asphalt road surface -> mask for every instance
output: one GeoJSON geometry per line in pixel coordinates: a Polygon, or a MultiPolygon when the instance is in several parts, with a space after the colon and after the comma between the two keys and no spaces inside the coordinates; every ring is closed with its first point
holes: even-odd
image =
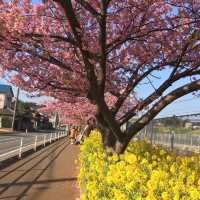
{"type": "Polygon", "coordinates": [[[16,162],[11,165],[0,170],[0,200],[56,200],[74,200],[79,197],[79,193],[76,182],[78,170],[77,166],[75,164],[75,159],[77,159],[79,151],[79,146],[71,145],[69,139],[65,137],[50,145],[45,148],[43,148],[35,153],[28,156],[16,162]]]}
{"type": "MultiPolygon", "coordinates": [[[[30,144],[34,145],[36,137],[37,135],[37,142],[41,142],[44,141],[44,136],[46,141],[47,140],[51,137],[51,133],[31,132],[33,133],[29,132],[31,133],[25,133],[7,134],[1,134],[0,137],[0,156],[6,153],[19,148],[22,140],[23,144],[23,146],[26,146],[30,144]]],[[[53,137],[54,135],[56,133],[53,133],[53,137]]]]}

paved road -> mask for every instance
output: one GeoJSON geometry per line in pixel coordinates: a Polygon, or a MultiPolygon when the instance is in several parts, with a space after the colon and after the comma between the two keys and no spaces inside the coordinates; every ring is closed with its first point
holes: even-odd
{"type": "Polygon", "coordinates": [[[37,137],[37,141],[43,141],[44,139],[44,133],[46,136],[46,140],[50,138],[51,134],[52,133],[45,133],[33,132],[31,133],[27,133],[29,134],[24,133],[8,134],[1,134],[0,137],[0,155],[1,155],[12,150],[19,148],[21,141],[22,137],[23,139],[23,146],[29,145],[30,144],[34,144],[36,135],[37,137]]]}
{"type": "Polygon", "coordinates": [[[76,181],[77,169],[75,165],[75,160],[77,157],[79,151],[79,147],[70,144],[69,139],[64,138],[60,140],[21,160],[4,169],[0,170],[0,200],[63,200],[74,200],[79,197],[79,193],[76,185],[76,181]]]}

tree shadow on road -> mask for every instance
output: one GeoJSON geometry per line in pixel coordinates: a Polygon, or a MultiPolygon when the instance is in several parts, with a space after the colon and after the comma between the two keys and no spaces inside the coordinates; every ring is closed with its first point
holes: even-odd
{"type": "MultiPolygon", "coordinates": [[[[0,192],[0,196],[6,192],[11,186],[21,186],[25,187],[19,195],[16,195],[16,200],[18,200],[22,199],[34,184],[44,184],[56,182],[70,181],[74,181],[77,179],[76,178],[56,179],[51,179],[47,180],[39,181],[38,180],[41,176],[53,163],[65,149],[65,148],[69,146],[69,140],[66,145],[66,141],[62,143],[60,143],[55,145],[47,155],[43,155],[43,157],[28,169],[26,170],[19,176],[13,180],[11,182],[7,183],[0,184],[0,189],[1,187],[3,188],[0,192]],[[47,159],[48,157],[50,160],[46,166],[42,169],[37,172],[39,172],[33,179],[33,180],[26,182],[19,182],[20,178],[21,179],[30,172],[42,162],[47,159]],[[57,152],[56,154],[56,150],[60,147],[63,147],[57,152]],[[55,156],[52,157],[52,153],[53,155],[55,152],[55,156]]],[[[13,172],[21,167],[23,167],[26,163],[30,162],[35,158],[33,157],[12,170],[4,175],[0,177],[0,179],[4,177],[13,172]]],[[[43,152],[40,153],[40,154],[36,156],[37,157],[39,157],[43,152]]],[[[7,198],[6,196],[2,198],[7,198]]],[[[1,196],[0,199],[2,199],[1,196]]]]}

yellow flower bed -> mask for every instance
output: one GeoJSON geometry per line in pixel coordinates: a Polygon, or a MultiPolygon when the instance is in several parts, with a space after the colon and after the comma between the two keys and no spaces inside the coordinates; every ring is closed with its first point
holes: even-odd
{"type": "Polygon", "coordinates": [[[80,162],[80,167],[79,182],[81,190],[81,200],[140,200],[144,199],[149,200],[200,200],[200,156],[195,156],[187,157],[173,155],[168,153],[160,147],[153,147],[148,143],[136,141],[131,142],[126,151],[122,156],[114,155],[111,157],[107,157],[101,145],[101,137],[97,131],[93,131],[90,137],[86,139],[81,147],[80,162]]]}

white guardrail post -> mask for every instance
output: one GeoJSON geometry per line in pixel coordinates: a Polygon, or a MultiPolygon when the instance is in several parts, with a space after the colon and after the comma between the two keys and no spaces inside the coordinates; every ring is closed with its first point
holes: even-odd
{"type": "MultiPolygon", "coordinates": [[[[24,139],[26,139],[22,136],[20,139],[20,143],[16,144],[15,149],[8,150],[8,152],[6,152],[0,155],[0,161],[3,160],[4,160],[13,156],[18,156],[20,160],[21,156],[22,158],[22,153],[31,149],[32,149],[35,151],[37,150],[37,146],[42,145],[45,147],[47,143],[51,143],[62,138],[67,136],[69,132],[61,130],[57,130],[54,132],[52,132],[48,134],[40,135],[36,135],[32,138],[30,143],[26,144],[26,143],[24,139]]],[[[198,147],[200,150],[200,145],[198,147]]]]}
{"type": "Polygon", "coordinates": [[[44,140],[43,145],[45,148],[46,139],[46,135],[44,135],[44,140]]]}
{"type": "Polygon", "coordinates": [[[38,150],[37,149],[37,136],[35,136],[34,151],[38,150]]]}
{"type": "Polygon", "coordinates": [[[52,139],[52,134],[51,132],[50,139],[50,144],[52,139]]]}
{"type": "Polygon", "coordinates": [[[22,155],[23,141],[23,136],[20,141],[19,156],[18,154],[19,158],[20,160],[22,155]]]}

